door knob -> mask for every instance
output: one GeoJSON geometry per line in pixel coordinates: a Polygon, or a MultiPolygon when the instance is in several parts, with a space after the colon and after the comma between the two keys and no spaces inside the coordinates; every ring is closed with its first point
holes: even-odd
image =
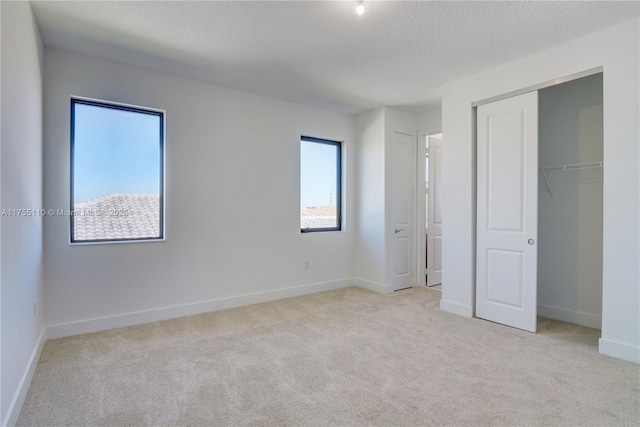
{"type": "Polygon", "coordinates": [[[403,231],[403,229],[398,229],[397,227],[394,231],[395,234],[396,232],[396,234],[400,232],[401,231],[403,231]]]}
{"type": "Polygon", "coordinates": [[[530,245],[534,245],[535,241],[534,239],[528,239],[528,244],[530,245]]]}

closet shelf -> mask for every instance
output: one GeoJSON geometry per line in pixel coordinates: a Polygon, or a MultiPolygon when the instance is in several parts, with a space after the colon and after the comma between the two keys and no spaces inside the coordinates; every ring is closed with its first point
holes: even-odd
{"type": "Polygon", "coordinates": [[[542,174],[548,189],[550,196],[553,197],[549,182],[547,177],[546,172],[555,171],[562,171],[582,169],[603,167],[603,162],[601,161],[599,162],[593,162],[573,164],[569,164],[557,166],[541,168],[539,169],[542,174]]]}

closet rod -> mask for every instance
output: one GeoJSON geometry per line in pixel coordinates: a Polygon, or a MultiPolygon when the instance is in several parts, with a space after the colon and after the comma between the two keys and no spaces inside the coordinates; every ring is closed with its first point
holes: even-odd
{"type": "Polygon", "coordinates": [[[542,168],[539,170],[547,171],[570,170],[588,168],[594,168],[603,166],[603,162],[601,161],[599,162],[582,163],[574,164],[569,164],[551,167],[542,168]]]}
{"type": "Polygon", "coordinates": [[[569,164],[551,167],[541,168],[540,169],[548,189],[550,196],[553,197],[549,182],[547,177],[546,172],[553,171],[561,171],[582,169],[603,167],[603,162],[602,161],[598,162],[594,162],[573,164],[569,164]]]}

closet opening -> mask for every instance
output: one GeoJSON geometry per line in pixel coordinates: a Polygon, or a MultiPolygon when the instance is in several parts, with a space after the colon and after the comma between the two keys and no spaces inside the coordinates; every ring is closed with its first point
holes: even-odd
{"type": "Polygon", "coordinates": [[[534,332],[568,327],[562,321],[595,329],[578,329],[597,350],[602,321],[603,229],[603,173],[607,163],[603,157],[603,75],[601,70],[567,78],[561,83],[555,81],[505,96],[475,103],[476,165],[476,255],[475,313],[477,317],[534,332]]]}
{"type": "Polygon", "coordinates": [[[539,90],[538,162],[539,168],[538,205],[537,312],[541,316],[601,330],[602,306],[603,240],[603,169],[605,165],[603,157],[603,74],[599,73],[539,90]]]}

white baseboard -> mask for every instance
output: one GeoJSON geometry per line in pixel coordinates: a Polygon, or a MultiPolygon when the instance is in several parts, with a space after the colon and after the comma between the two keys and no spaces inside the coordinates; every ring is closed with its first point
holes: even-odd
{"type": "Polygon", "coordinates": [[[640,364],[640,347],[619,342],[602,338],[599,338],[599,352],[602,354],[620,359],[638,364],[640,364]]]}
{"type": "Polygon", "coordinates": [[[242,295],[168,307],[84,320],[69,323],[49,325],[47,329],[47,338],[52,339],[81,334],[88,333],[164,320],[226,309],[309,294],[354,286],[353,279],[344,279],[335,281],[312,284],[242,295]]]}
{"type": "Polygon", "coordinates": [[[473,307],[465,305],[455,302],[442,299],[440,301],[440,309],[447,312],[459,315],[470,318],[473,317],[473,307]]]}
{"type": "Polygon", "coordinates": [[[18,387],[9,406],[5,420],[3,420],[1,424],[3,427],[8,426],[14,426],[16,424],[26,397],[45,342],[47,338],[46,333],[46,328],[43,328],[39,337],[36,345],[31,355],[25,370],[18,384],[18,387]]]}
{"type": "Polygon", "coordinates": [[[548,305],[538,304],[537,307],[537,314],[540,316],[585,326],[597,329],[601,329],[602,320],[601,316],[567,309],[548,305]]]}
{"type": "Polygon", "coordinates": [[[366,280],[361,278],[356,278],[352,281],[356,286],[375,292],[384,294],[393,292],[393,289],[390,284],[383,284],[371,281],[366,280]]]}

